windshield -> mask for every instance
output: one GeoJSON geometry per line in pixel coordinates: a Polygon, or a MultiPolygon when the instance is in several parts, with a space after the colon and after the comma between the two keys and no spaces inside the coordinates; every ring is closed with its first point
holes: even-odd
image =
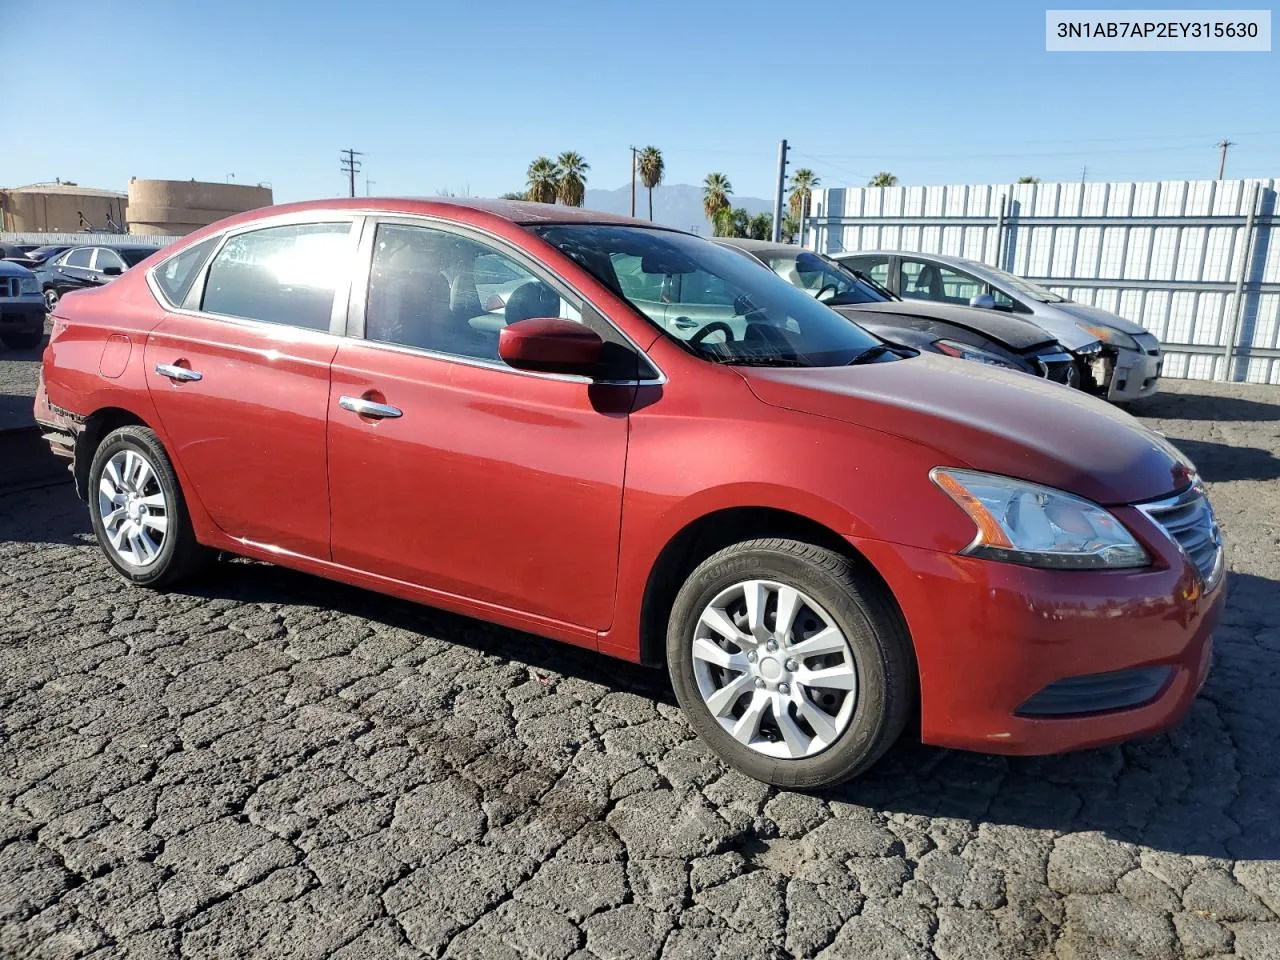
{"type": "Polygon", "coordinates": [[[630,304],[656,326],[704,358],[716,362],[787,366],[844,366],[882,343],[876,337],[795,287],[738,254],[697,237],[659,229],[609,225],[554,225],[530,228],[630,304]]]}
{"type": "Polygon", "coordinates": [[[969,262],[996,277],[1004,284],[1025,297],[1042,302],[1053,303],[1062,303],[1070,301],[1030,281],[994,267],[970,261],[969,262]]]}
{"type": "Polygon", "coordinates": [[[64,245],[50,245],[38,247],[33,250],[27,255],[29,259],[38,260],[46,259],[69,248],[64,245]]]}
{"type": "Polygon", "coordinates": [[[155,252],[153,249],[137,249],[125,248],[117,251],[122,257],[127,265],[131,267],[136,265],[141,262],[155,252]]]}
{"type": "Polygon", "coordinates": [[[795,253],[762,255],[766,265],[790,284],[804,290],[824,304],[831,305],[843,305],[884,301],[888,299],[861,280],[832,261],[812,252],[801,250],[795,253]]]}

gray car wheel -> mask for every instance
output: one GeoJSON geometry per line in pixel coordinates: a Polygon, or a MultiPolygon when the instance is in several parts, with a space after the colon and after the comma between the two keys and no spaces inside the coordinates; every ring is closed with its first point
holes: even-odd
{"type": "Polygon", "coordinates": [[[784,787],[813,788],[837,783],[867,770],[901,734],[913,710],[916,686],[914,656],[902,616],[879,580],[847,555],[785,538],[742,542],[713,554],[693,571],[677,595],[668,624],[667,657],[674,691],[692,726],[726,762],[758,780],[784,787]]]}

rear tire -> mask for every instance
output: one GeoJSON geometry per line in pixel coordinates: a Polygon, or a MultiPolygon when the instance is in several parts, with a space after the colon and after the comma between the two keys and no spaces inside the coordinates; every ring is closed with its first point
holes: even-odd
{"type": "Polygon", "coordinates": [[[164,587],[200,570],[216,556],[197,542],[183,494],[169,458],[155,433],[146,427],[131,425],[112,430],[100,443],[90,465],[87,493],[91,522],[99,544],[110,563],[130,582],[147,587],[164,587]]]}
{"type": "Polygon", "coordinates": [[[0,336],[0,341],[8,348],[14,350],[28,350],[33,349],[39,345],[43,338],[44,334],[42,329],[37,331],[8,332],[0,336]]]}
{"type": "Polygon", "coordinates": [[[53,312],[59,300],[59,294],[56,288],[51,287],[44,289],[43,294],[46,310],[49,314],[53,312]]]}
{"type": "Polygon", "coordinates": [[[714,554],[696,568],[678,592],[670,617],[667,638],[668,666],[676,696],[695,731],[730,765],[763,782],[790,788],[819,788],[851,778],[870,768],[901,735],[915,709],[916,665],[905,625],[886,589],[848,557],[827,549],[787,539],[762,539],[736,544],[714,554]]]}

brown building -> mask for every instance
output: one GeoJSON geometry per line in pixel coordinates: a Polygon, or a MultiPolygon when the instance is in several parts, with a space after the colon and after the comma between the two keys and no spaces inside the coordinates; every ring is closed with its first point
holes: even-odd
{"type": "Polygon", "coordinates": [[[0,229],[6,232],[37,232],[60,233],[85,231],[115,232],[125,230],[127,198],[125,193],[86,187],[70,182],[55,181],[12,188],[0,188],[0,229]]]}
{"type": "Polygon", "coordinates": [[[130,233],[180,236],[232,214],[272,205],[272,190],[268,187],[194,181],[150,180],[133,178],[128,185],[128,216],[130,233]]]}

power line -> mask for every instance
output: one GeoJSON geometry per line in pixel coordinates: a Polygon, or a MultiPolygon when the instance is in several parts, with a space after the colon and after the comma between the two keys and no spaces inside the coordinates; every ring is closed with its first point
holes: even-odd
{"type": "Polygon", "coordinates": [[[363,152],[348,148],[340,152],[340,170],[348,175],[349,189],[349,196],[354,198],[356,194],[355,177],[361,168],[362,164],[356,157],[363,156],[363,152]]]}

